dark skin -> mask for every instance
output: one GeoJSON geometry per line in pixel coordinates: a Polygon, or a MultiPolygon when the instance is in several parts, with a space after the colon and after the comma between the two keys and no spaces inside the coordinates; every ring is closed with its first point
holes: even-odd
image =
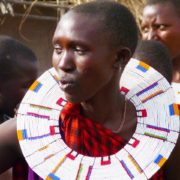
{"type": "Polygon", "coordinates": [[[173,67],[173,82],[175,82],[180,83],[180,17],[171,3],[166,3],[160,4],[161,3],[153,5],[148,5],[144,8],[142,22],[141,26],[142,30],[142,38],[145,40],[156,40],[160,41],[167,46],[170,52],[172,57],[173,67]]]}
{"type": "Polygon", "coordinates": [[[0,81],[0,91],[1,95],[0,110],[0,121],[3,117],[3,114],[5,114],[11,117],[13,117],[15,113],[15,109],[22,99],[28,89],[32,83],[33,83],[37,76],[38,70],[37,66],[37,62],[32,61],[32,62],[28,60],[26,62],[23,58],[23,60],[19,60],[19,67],[17,71],[18,72],[11,73],[12,75],[7,80],[3,78],[0,81]],[[12,90],[13,88],[13,92],[12,90]]]}
{"type": "MultiPolygon", "coordinates": [[[[124,106],[124,97],[119,92],[119,80],[125,63],[121,60],[128,62],[131,55],[130,50],[126,47],[117,47],[110,50],[109,43],[110,45],[109,39],[107,39],[106,33],[102,33],[101,27],[96,19],[88,19],[89,27],[79,29],[86,20],[87,22],[87,17],[82,16],[81,14],[77,14],[70,12],[62,18],[55,32],[53,39],[54,52],[53,55],[53,65],[56,69],[60,78],[60,86],[64,91],[67,99],[72,102],[81,103],[84,115],[91,118],[95,121],[97,121],[113,131],[117,130],[121,122],[119,119],[121,119],[124,106]],[[105,111],[110,111],[114,113],[109,114],[105,111]],[[96,36],[94,35],[101,33],[101,36],[96,36]],[[79,91],[83,91],[80,94],[79,91]],[[92,31],[94,32],[92,36],[92,31]],[[88,88],[84,87],[88,86],[88,88]]],[[[0,162],[3,162],[6,157],[7,157],[5,164],[0,163],[0,173],[11,166],[16,160],[22,156],[16,136],[16,121],[9,120],[0,126],[0,162]]],[[[117,133],[122,136],[127,140],[131,137],[136,126],[136,114],[135,109],[131,102],[127,102],[127,110],[125,118],[125,123],[122,130],[117,133]]]]}
{"type": "MultiPolygon", "coordinates": [[[[38,71],[37,62],[35,61],[25,61],[23,58],[22,62],[19,58],[19,68],[17,72],[17,73],[12,74],[12,77],[7,81],[4,80],[0,81],[0,90],[2,97],[0,112],[0,119],[2,119],[4,113],[9,116],[13,117],[17,106],[20,102],[31,84],[33,83],[37,76],[38,71]]],[[[22,156],[21,152],[17,138],[16,129],[16,120],[13,118],[0,125],[1,132],[0,135],[0,162],[4,162],[0,164],[0,173],[10,168],[15,162],[18,159],[22,156]]]]}
{"type": "MultiPolygon", "coordinates": [[[[125,64],[127,63],[131,55],[131,52],[129,48],[123,46],[119,47],[111,47],[110,38],[108,38],[108,34],[105,32],[102,33],[102,27],[97,18],[91,18],[72,12],[69,12],[63,16],[55,32],[53,39],[54,52],[53,53],[53,64],[60,78],[60,87],[65,93],[67,100],[76,103],[81,103],[83,114],[87,117],[91,118],[95,121],[99,122],[106,127],[113,131],[117,130],[121,123],[122,114],[124,109],[125,101],[124,97],[119,93],[119,80],[125,64]],[[81,28],[86,21],[87,23],[87,17],[88,19],[88,24],[85,28],[81,28]]],[[[6,164],[0,164],[0,172],[10,167],[13,163],[15,161],[22,156],[16,136],[16,124],[14,120],[13,122],[7,122],[0,126],[0,163],[5,157],[9,157],[6,162],[6,164]],[[10,145],[13,150],[11,152],[7,150],[10,145]]],[[[136,125],[136,112],[133,104],[128,101],[127,104],[127,110],[125,116],[125,122],[123,125],[123,129],[116,133],[122,136],[128,141],[134,132],[136,125]]]]}
{"type": "Polygon", "coordinates": [[[11,119],[1,124],[0,127],[1,132],[0,133],[0,162],[4,162],[2,163],[0,163],[0,174],[11,167],[12,167],[15,162],[21,157],[22,157],[21,151],[19,145],[16,133],[16,121],[15,119],[11,119]]]}
{"type": "MultiPolygon", "coordinates": [[[[77,103],[81,103],[84,115],[102,124],[113,131],[119,127],[120,123],[118,120],[122,115],[122,110],[124,107],[124,99],[119,91],[119,80],[122,70],[119,70],[124,62],[120,60],[123,59],[128,62],[130,55],[130,50],[125,47],[120,47],[112,48],[107,41],[109,41],[106,33],[102,34],[102,29],[95,18],[91,18],[89,24],[89,28],[85,30],[81,27],[86,23],[89,18],[85,16],[83,18],[78,14],[70,12],[63,17],[56,30],[53,39],[54,50],[53,57],[53,65],[59,74],[60,80],[60,86],[65,93],[67,100],[77,103]],[[101,31],[102,36],[99,35],[101,31]]],[[[132,135],[131,133],[127,134],[126,128],[123,135],[128,140],[132,135]]],[[[128,110],[133,110],[134,117],[136,117],[135,112],[132,105],[128,110]]],[[[130,127],[126,123],[125,126],[130,127]]],[[[128,108],[129,106],[131,103],[128,103],[128,108]]],[[[128,112],[126,118],[128,118],[128,112]]]]}
{"type": "MultiPolygon", "coordinates": [[[[159,3],[154,5],[148,5],[144,8],[142,22],[141,26],[142,28],[142,38],[146,40],[156,40],[160,41],[166,45],[170,51],[172,57],[173,71],[173,78],[172,82],[180,83],[180,17],[172,4],[168,2],[169,3],[162,3],[164,4],[159,3]]],[[[180,150],[180,138],[178,138],[178,141],[174,150],[164,167],[165,179],[168,180],[176,180],[180,179],[180,158],[179,154],[180,150]]]]}

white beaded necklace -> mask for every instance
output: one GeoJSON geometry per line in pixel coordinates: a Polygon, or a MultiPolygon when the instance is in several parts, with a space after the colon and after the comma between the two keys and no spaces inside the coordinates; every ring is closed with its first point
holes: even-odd
{"type": "MultiPolygon", "coordinates": [[[[136,108],[137,114],[137,127],[132,137],[123,149],[112,155],[105,157],[90,157],[79,154],[68,147],[64,142],[59,131],[59,115],[66,101],[63,92],[61,91],[57,82],[54,69],[51,69],[46,72],[32,85],[22,101],[17,116],[17,132],[19,141],[23,154],[29,165],[36,173],[44,179],[90,179],[94,180],[98,179],[149,179],[153,174],[159,170],[168,158],[176,143],[179,133],[179,111],[178,107],[175,103],[174,92],[166,80],[157,72],[144,63],[136,60],[131,60],[126,67],[121,80],[121,92],[125,94],[126,98],[132,102],[136,108]]],[[[123,120],[117,131],[121,130],[125,120],[123,120]]],[[[126,105],[124,113],[126,115],[126,105]]]]}

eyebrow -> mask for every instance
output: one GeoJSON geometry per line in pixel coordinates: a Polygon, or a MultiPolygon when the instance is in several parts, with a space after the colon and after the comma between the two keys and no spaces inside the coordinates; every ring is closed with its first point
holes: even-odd
{"type": "MultiPolygon", "coordinates": [[[[67,43],[71,46],[77,45],[85,47],[87,47],[91,45],[86,42],[82,40],[71,40],[67,43]]],[[[61,44],[61,40],[58,39],[60,38],[57,38],[52,40],[52,45],[61,44]]]]}

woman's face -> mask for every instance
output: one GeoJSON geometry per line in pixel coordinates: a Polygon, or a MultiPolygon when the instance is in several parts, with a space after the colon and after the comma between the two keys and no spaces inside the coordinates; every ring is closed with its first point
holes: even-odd
{"type": "Polygon", "coordinates": [[[176,12],[172,4],[168,3],[163,3],[165,4],[160,4],[148,5],[144,8],[142,22],[141,26],[142,30],[142,38],[145,40],[156,40],[160,41],[166,45],[170,51],[172,58],[175,58],[180,56],[180,18],[176,12]]]}
{"type": "Polygon", "coordinates": [[[87,16],[83,16],[80,14],[71,12],[65,15],[61,20],[55,32],[53,39],[54,52],[53,53],[53,65],[58,73],[60,78],[60,87],[65,93],[67,100],[73,102],[80,102],[85,101],[92,98],[98,93],[107,91],[107,86],[111,81],[113,74],[113,62],[115,58],[113,51],[114,50],[110,51],[109,43],[104,32],[102,32],[101,26],[95,18],[90,18],[87,16]]]}

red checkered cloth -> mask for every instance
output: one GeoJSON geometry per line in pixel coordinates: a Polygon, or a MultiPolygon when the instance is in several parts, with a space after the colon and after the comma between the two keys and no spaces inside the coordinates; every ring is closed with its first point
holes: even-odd
{"type": "Polygon", "coordinates": [[[104,128],[100,123],[94,122],[91,119],[83,117],[80,112],[81,112],[81,110],[80,105],[69,103],[67,103],[63,109],[60,116],[61,121],[61,125],[60,129],[64,135],[64,139],[67,145],[74,150],[84,155],[92,156],[96,157],[101,156],[106,156],[112,154],[113,154],[119,151],[119,149],[123,148],[126,143],[126,142],[123,138],[118,135],[113,133],[108,129],[104,128]]]}
{"type": "MultiPolygon", "coordinates": [[[[122,148],[123,148],[126,142],[123,138],[118,135],[113,133],[108,129],[104,128],[100,123],[94,122],[91,119],[83,117],[81,114],[81,110],[80,105],[69,103],[67,103],[63,109],[60,116],[61,121],[60,126],[61,132],[63,135],[66,143],[71,149],[75,150],[79,153],[90,156],[105,156],[116,153],[117,152],[122,148]]],[[[152,180],[163,180],[163,173],[162,169],[156,173],[151,179],[152,180]]]]}

